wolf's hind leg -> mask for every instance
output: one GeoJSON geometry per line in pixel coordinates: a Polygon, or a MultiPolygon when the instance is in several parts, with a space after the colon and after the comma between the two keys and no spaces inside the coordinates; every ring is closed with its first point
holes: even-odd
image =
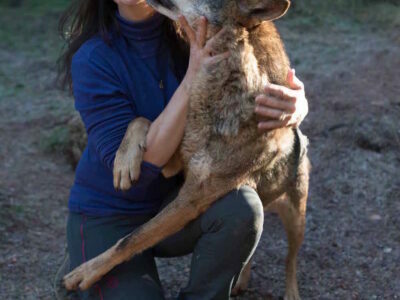
{"type": "Polygon", "coordinates": [[[288,189],[286,196],[288,197],[282,197],[278,200],[272,203],[268,208],[269,210],[274,211],[278,214],[284,226],[287,235],[288,245],[288,252],[286,260],[286,290],[284,300],[300,300],[296,272],[297,274],[297,256],[304,238],[306,219],[306,209],[308,194],[308,170],[303,173],[300,173],[297,181],[295,185],[288,189]]]}
{"type": "Polygon", "coordinates": [[[309,180],[309,175],[310,165],[307,157],[304,157],[302,160],[295,173],[295,180],[291,181],[286,178],[277,185],[278,189],[271,189],[271,183],[265,182],[261,182],[258,187],[259,194],[268,211],[274,212],[278,214],[284,226],[287,235],[288,245],[288,253],[286,259],[286,285],[285,300],[300,300],[296,273],[297,269],[297,256],[304,238],[306,218],[306,209],[308,196],[309,180]]]}
{"type": "Polygon", "coordinates": [[[290,199],[280,199],[273,203],[270,208],[278,214],[284,226],[287,235],[288,245],[288,253],[286,259],[286,290],[284,300],[300,300],[296,272],[297,274],[297,255],[304,238],[305,224],[305,218],[307,197],[304,197],[299,200],[299,206],[295,207],[290,199]]]}

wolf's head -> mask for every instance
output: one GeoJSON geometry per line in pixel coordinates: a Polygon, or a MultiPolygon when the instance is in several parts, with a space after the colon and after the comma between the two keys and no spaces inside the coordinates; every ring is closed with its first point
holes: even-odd
{"type": "Polygon", "coordinates": [[[207,18],[210,23],[217,25],[223,25],[227,23],[236,23],[246,27],[252,27],[264,21],[270,21],[282,17],[287,11],[290,5],[290,0],[147,0],[148,4],[152,6],[154,9],[172,19],[176,20],[179,15],[183,15],[190,20],[196,19],[198,17],[203,16],[207,18]]]}

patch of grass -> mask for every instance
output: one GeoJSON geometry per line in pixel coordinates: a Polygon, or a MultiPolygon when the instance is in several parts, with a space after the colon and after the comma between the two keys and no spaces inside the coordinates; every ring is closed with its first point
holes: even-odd
{"type": "Polygon", "coordinates": [[[341,26],[353,25],[356,23],[363,25],[374,23],[377,25],[394,26],[400,26],[400,2],[397,0],[326,0],[306,0],[308,1],[297,0],[292,11],[292,16],[296,16],[300,19],[298,22],[308,25],[319,25],[323,24],[341,26]]]}
{"type": "Polygon", "coordinates": [[[58,37],[57,28],[58,19],[61,13],[68,5],[71,1],[63,0],[48,0],[44,1],[34,0],[0,0],[0,8],[1,12],[0,21],[0,48],[15,51],[21,51],[26,55],[33,57],[49,57],[54,60],[59,53],[62,43],[61,39],[58,37]]]}
{"type": "Polygon", "coordinates": [[[377,3],[368,7],[367,9],[362,10],[358,17],[358,19],[362,21],[365,20],[373,21],[380,25],[388,25],[394,27],[400,27],[400,4],[396,5],[383,2],[384,3],[377,3]]]}
{"type": "Polygon", "coordinates": [[[13,96],[14,95],[19,92],[24,90],[25,89],[25,85],[23,83],[17,82],[8,76],[8,73],[7,76],[5,72],[0,66],[0,102],[5,99],[5,97],[13,96]]]}
{"type": "Polygon", "coordinates": [[[67,126],[57,126],[52,130],[44,134],[43,137],[40,142],[40,146],[42,150],[47,152],[50,153],[65,153],[70,139],[69,138],[70,135],[69,130],[67,126]]]}
{"type": "Polygon", "coordinates": [[[11,8],[12,9],[17,10],[25,15],[44,15],[50,13],[56,13],[61,11],[72,1],[68,0],[0,0],[0,7],[3,9],[11,8]]]}
{"type": "Polygon", "coordinates": [[[26,216],[26,209],[23,205],[6,203],[0,203],[0,231],[5,230],[9,227],[13,225],[18,220],[23,220],[26,216]]]}
{"type": "Polygon", "coordinates": [[[83,151],[87,144],[87,136],[84,128],[79,116],[76,113],[75,116],[70,119],[66,122],[58,126],[53,129],[42,134],[40,140],[38,144],[42,151],[49,153],[55,153],[64,155],[68,162],[70,164],[75,168],[81,156],[83,151]]]}

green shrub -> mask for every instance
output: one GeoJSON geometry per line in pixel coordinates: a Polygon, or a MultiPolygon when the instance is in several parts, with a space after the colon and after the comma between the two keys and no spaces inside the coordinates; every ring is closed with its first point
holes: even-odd
{"type": "Polygon", "coordinates": [[[20,9],[24,10],[24,12],[29,13],[34,13],[32,14],[38,13],[43,14],[41,13],[57,12],[61,11],[72,1],[66,0],[0,0],[0,7],[20,9]]]}
{"type": "Polygon", "coordinates": [[[41,141],[40,145],[42,149],[43,150],[47,152],[56,152],[61,153],[65,152],[68,146],[69,136],[70,135],[68,127],[64,126],[59,126],[48,132],[46,132],[43,137],[41,141]]]}
{"type": "Polygon", "coordinates": [[[379,25],[387,25],[400,26],[400,0],[296,0],[292,0],[293,4],[292,14],[299,17],[304,17],[311,18],[315,22],[319,23],[346,22],[345,17],[349,20],[356,21],[360,23],[376,23],[379,25]]]}

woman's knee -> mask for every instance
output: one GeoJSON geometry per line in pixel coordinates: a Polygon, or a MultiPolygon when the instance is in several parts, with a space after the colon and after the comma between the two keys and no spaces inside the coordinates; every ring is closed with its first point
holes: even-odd
{"type": "Polygon", "coordinates": [[[261,200],[255,190],[247,186],[244,186],[237,190],[233,191],[227,195],[227,203],[230,207],[231,213],[234,214],[233,223],[239,223],[237,225],[244,226],[248,226],[256,231],[262,230],[263,223],[264,217],[264,212],[261,200]]]}
{"type": "Polygon", "coordinates": [[[262,231],[264,218],[264,213],[262,203],[258,195],[255,190],[247,186],[244,186],[239,189],[232,191],[228,194],[216,202],[214,206],[210,208],[208,219],[213,218],[215,222],[230,230],[236,234],[246,235],[251,234],[258,236],[262,231]]]}

